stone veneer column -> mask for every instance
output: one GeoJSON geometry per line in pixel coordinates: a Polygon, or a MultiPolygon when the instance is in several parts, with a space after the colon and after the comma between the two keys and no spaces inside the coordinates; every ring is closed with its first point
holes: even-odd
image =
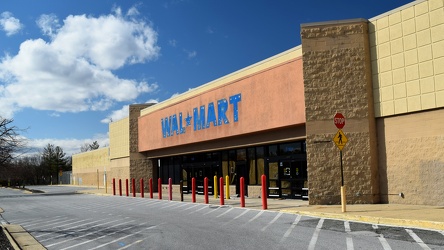
{"type": "MultiPolygon", "coordinates": [[[[150,106],[154,104],[135,104],[129,106],[129,143],[130,165],[130,179],[134,178],[136,181],[136,192],[140,192],[140,179],[143,178],[144,180],[144,184],[148,182],[149,178],[154,178],[153,169],[153,162],[138,151],[138,119],[140,115],[141,110],[150,106]]],[[[148,191],[147,189],[144,190],[148,191]]]]}
{"type": "Polygon", "coordinates": [[[376,136],[371,76],[370,51],[368,33],[368,21],[364,19],[305,24],[301,25],[301,31],[306,114],[306,135],[309,193],[309,204],[340,204],[340,188],[341,184],[340,161],[340,151],[333,142],[333,138],[338,130],[333,123],[333,117],[338,111],[346,117],[346,123],[343,129],[348,141],[343,150],[344,182],[347,192],[347,204],[379,203],[379,185],[377,159],[376,136]]]}

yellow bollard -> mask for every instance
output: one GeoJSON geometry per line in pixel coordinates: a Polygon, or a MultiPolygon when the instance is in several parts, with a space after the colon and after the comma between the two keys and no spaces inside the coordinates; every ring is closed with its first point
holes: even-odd
{"type": "Polygon", "coordinates": [[[225,187],[226,199],[230,199],[230,190],[229,181],[229,177],[230,176],[226,175],[225,182],[226,183],[225,187]]]}
{"type": "Polygon", "coordinates": [[[345,186],[341,186],[341,204],[342,212],[346,212],[346,188],[345,186]]]}
{"type": "Polygon", "coordinates": [[[214,178],[214,182],[213,187],[214,198],[217,199],[218,197],[218,190],[217,186],[218,187],[217,183],[218,179],[217,181],[217,177],[215,174],[214,178]]]}

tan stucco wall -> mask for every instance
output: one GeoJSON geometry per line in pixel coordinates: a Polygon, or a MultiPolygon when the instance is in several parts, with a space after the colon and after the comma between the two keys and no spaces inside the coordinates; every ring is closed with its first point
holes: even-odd
{"type": "Polygon", "coordinates": [[[381,117],[437,108],[444,106],[444,2],[440,0],[430,0],[426,1],[417,1],[376,17],[369,20],[372,63],[374,100],[376,116],[381,117]]]}
{"type": "Polygon", "coordinates": [[[305,113],[301,57],[297,57],[300,53],[300,47],[296,48],[252,66],[214,82],[194,91],[187,92],[184,96],[166,104],[161,103],[142,111],[143,116],[139,117],[139,151],[146,151],[220,139],[291,126],[305,124],[305,113]],[[224,98],[229,102],[229,97],[241,93],[241,100],[238,104],[239,121],[235,122],[233,116],[233,108],[230,104],[226,113],[230,123],[215,126],[211,123],[210,127],[202,130],[194,131],[193,122],[187,127],[185,133],[164,138],[162,132],[161,119],[175,115],[182,113],[184,127],[187,114],[193,115],[193,108],[198,108],[203,104],[208,112],[208,104],[213,101],[217,114],[217,101],[224,98]]]}
{"type": "Polygon", "coordinates": [[[414,204],[443,205],[444,197],[444,170],[444,160],[440,152],[443,147],[444,133],[442,129],[443,120],[444,92],[444,0],[429,0],[427,1],[417,1],[370,19],[370,40],[371,46],[373,87],[376,118],[380,117],[377,122],[378,134],[379,166],[381,194],[382,202],[414,204]],[[399,193],[403,193],[405,198],[400,198],[399,193]]]}
{"type": "Polygon", "coordinates": [[[129,157],[130,146],[130,141],[129,134],[130,128],[129,116],[118,121],[113,122],[109,124],[109,128],[110,150],[110,158],[113,159],[125,157],[129,157]]]}
{"type": "Polygon", "coordinates": [[[104,174],[107,170],[107,185],[110,186],[109,170],[110,172],[109,153],[109,147],[101,148],[95,150],[86,152],[72,155],[73,184],[77,185],[96,186],[98,185],[102,187],[104,186],[104,174]]]}
{"type": "Polygon", "coordinates": [[[417,113],[409,114],[382,119],[377,119],[379,149],[380,153],[379,161],[381,178],[381,190],[383,202],[409,204],[434,205],[444,206],[444,135],[443,131],[444,117],[444,109],[440,109],[417,113]],[[404,194],[404,199],[399,196],[400,192],[404,194]]]}
{"type": "Polygon", "coordinates": [[[307,166],[310,204],[340,204],[341,170],[340,151],[332,141],[338,131],[333,122],[333,118],[338,111],[347,118],[343,131],[349,140],[343,150],[344,185],[346,186],[348,203],[377,203],[379,199],[379,184],[378,180],[376,138],[371,79],[370,53],[368,43],[368,31],[367,20],[362,19],[308,24],[304,24],[301,28],[304,70],[305,101],[306,109],[306,130],[307,166]]]}

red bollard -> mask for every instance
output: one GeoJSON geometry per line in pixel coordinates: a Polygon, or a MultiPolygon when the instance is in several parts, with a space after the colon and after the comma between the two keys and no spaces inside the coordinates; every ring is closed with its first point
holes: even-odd
{"type": "Polygon", "coordinates": [[[153,180],[151,177],[149,180],[149,186],[150,194],[150,198],[153,199],[153,180]]]}
{"type": "Polygon", "coordinates": [[[244,187],[244,177],[241,177],[240,180],[240,201],[241,207],[245,207],[245,202],[244,187]]]}
{"type": "Polygon", "coordinates": [[[161,178],[158,178],[158,197],[160,201],[162,198],[162,183],[161,178]]]}
{"type": "Polygon", "coordinates": [[[140,187],[141,197],[144,198],[144,185],[143,178],[141,178],[140,181],[140,187]]]}
{"type": "Polygon", "coordinates": [[[220,205],[224,205],[224,181],[223,177],[220,177],[219,184],[220,182],[220,205]]]}
{"type": "Polygon", "coordinates": [[[204,200],[205,204],[208,204],[209,203],[208,190],[208,179],[206,176],[204,179],[204,200]]]}
{"type": "Polygon", "coordinates": [[[115,182],[115,178],[113,178],[113,184],[112,182],[113,188],[113,193],[114,197],[116,194],[116,188],[115,190],[116,187],[115,182]]]}
{"type": "Polygon", "coordinates": [[[119,181],[119,195],[122,196],[122,183],[120,178],[119,181]]]}
{"type": "Polygon", "coordinates": [[[266,176],[264,175],[262,175],[262,204],[263,210],[266,210],[267,208],[267,198],[266,181],[266,176]]]}
{"type": "Polygon", "coordinates": [[[133,197],[136,197],[136,194],[135,189],[136,191],[135,186],[135,180],[136,179],[132,178],[132,191],[133,197]]]}
{"type": "Polygon", "coordinates": [[[192,202],[195,203],[196,201],[196,182],[194,176],[192,179],[192,202]]]}
{"type": "Polygon", "coordinates": [[[169,184],[169,199],[171,202],[172,198],[172,180],[170,177],[169,179],[168,182],[169,180],[168,186],[169,184]]]}
{"type": "Polygon", "coordinates": [[[129,196],[129,182],[127,178],[126,181],[126,196],[129,196]]]}

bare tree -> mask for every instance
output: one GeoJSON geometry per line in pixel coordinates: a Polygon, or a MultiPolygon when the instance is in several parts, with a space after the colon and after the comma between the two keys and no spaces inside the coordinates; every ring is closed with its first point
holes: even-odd
{"type": "Polygon", "coordinates": [[[97,141],[95,141],[91,144],[86,143],[81,146],[80,151],[83,152],[92,151],[98,149],[100,147],[97,141]]]}
{"type": "Polygon", "coordinates": [[[13,119],[4,118],[0,116],[0,167],[4,167],[6,163],[10,162],[11,160],[15,158],[17,152],[24,147],[25,143],[24,139],[19,136],[18,132],[20,129],[12,125],[13,119]]]}

